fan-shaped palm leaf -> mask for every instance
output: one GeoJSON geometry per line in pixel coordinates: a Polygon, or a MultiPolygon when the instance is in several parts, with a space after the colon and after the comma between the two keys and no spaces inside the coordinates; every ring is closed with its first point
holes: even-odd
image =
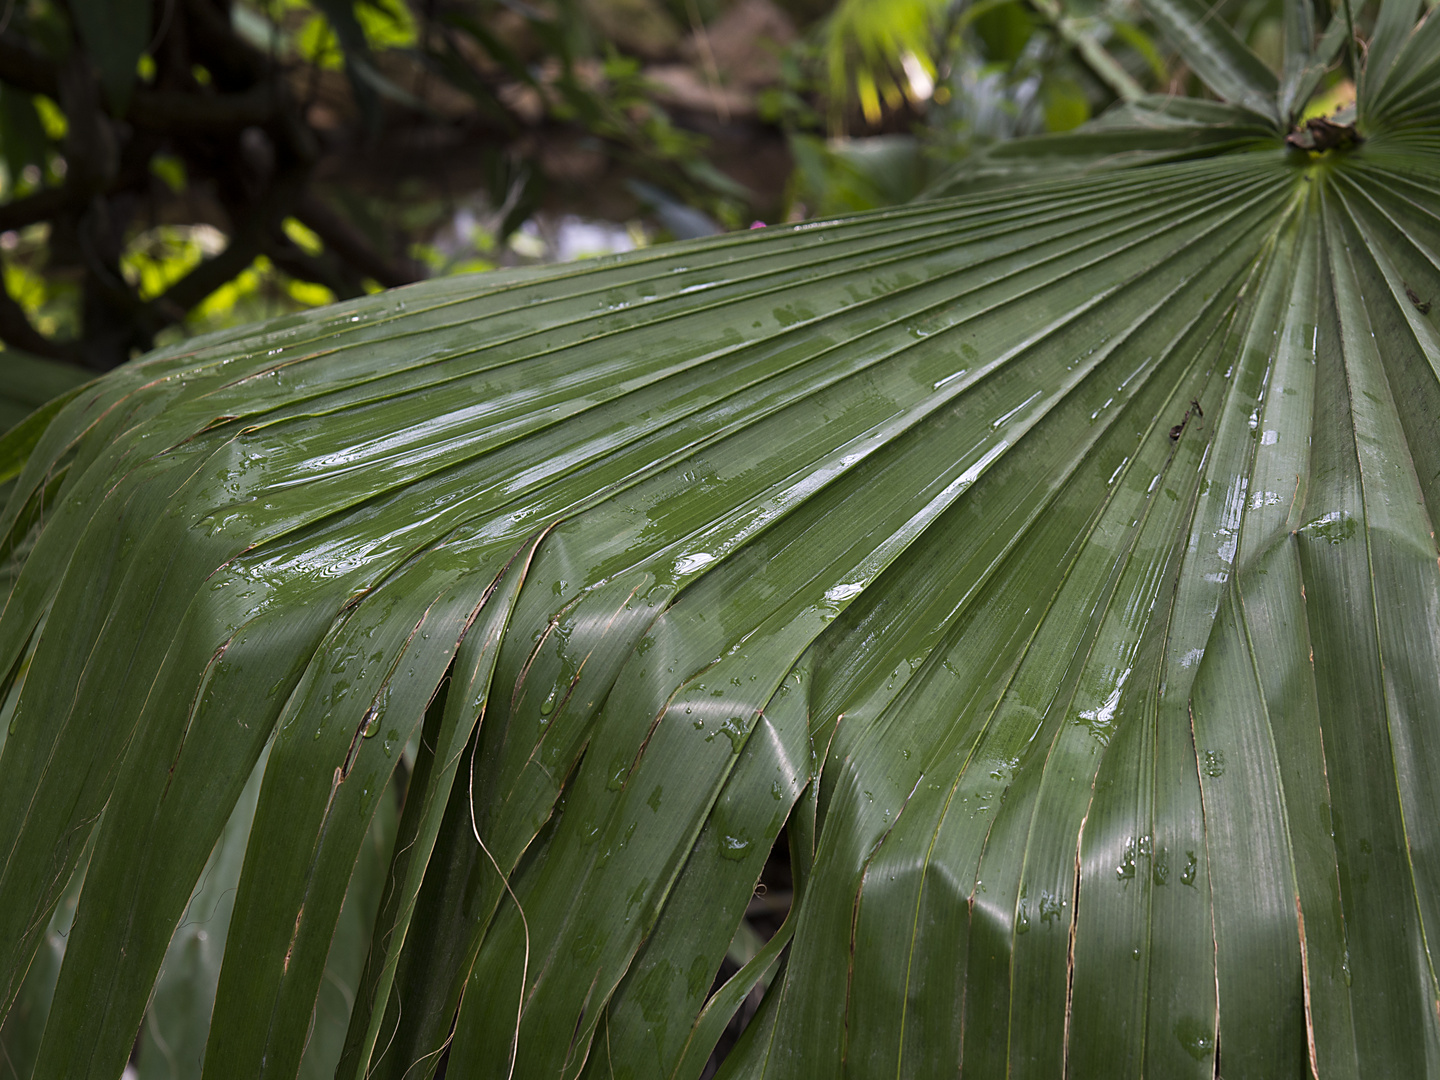
{"type": "Polygon", "coordinates": [[[1421,1076],[1440,1070],[1437,981],[1428,938],[1439,924],[1440,576],[1433,530],[1440,498],[1440,344],[1429,302],[1440,289],[1440,21],[1386,0],[1361,86],[1360,136],[1320,152],[1286,148],[1284,135],[1319,70],[1308,21],[1278,80],[1181,0],[1163,14],[1226,105],[1138,103],[1088,133],[1009,148],[1010,188],[841,221],[732,236],[564,268],[434,282],[151,355],[83,390],[42,428],[0,523],[16,577],[0,623],[0,665],[15,677],[0,770],[0,986],[12,1003],[88,840],[90,857],[34,1074],[114,1079],[128,1054],[174,932],[247,782],[264,762],[204,1054],[205,1077],[295,1076],[353,869],[407,740],[419,744],[338,1076],[416,1077],[448,1053],[450,1077],[695,1077],[744,992],[771,972],[763,1006],[725,1067],[729,1076],[1214,1076],[1357,1076],[1421,1076]],[[707,1005],[710,987],[772,843],[787,829],[798,887],[786,928],[707,1005]]]}

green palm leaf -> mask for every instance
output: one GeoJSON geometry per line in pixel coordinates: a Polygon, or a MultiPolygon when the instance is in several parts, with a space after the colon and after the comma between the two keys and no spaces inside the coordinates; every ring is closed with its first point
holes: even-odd
{"type": "Polygon", "coordinates": [[[1363,142],[1316,154],[1285,148],[1283,125],[1333,34],[1267,80],[1180,5],[1167,9],[1229,104],[1138,102],[1081,135],[1018,144],[986,158],[970,195],[878,214],[720,238],[575,266],[434,282],[185,345],[131,363],[0,442],[22,466],[1,521],[13,584],[0,623],[0,664],[13,683],[0,761],[0,1002],[32,1019],[56,979],[34,1075],[114,1078],[126,1061],[156,984],[214,986],[204,1076],[290,1076],[415,1077],[447,1058],[450,1077],[697,1077],[730,1014],[763,976],[765,1001],[725,1066],[726,1076],[1215,1076],[1283,1076],[1426,1075],[1440,1068],[1432,934],[1440,919],[1433,823],[1440,817],[1440,570],[1433,533],[1440,490],[1440,342],[1428,300],[1440,295],[1440,22],[1384,9],[1360,106],[1363,142]],[[712,999],[709,991],[773,842],[789,840],[797,894],[784,930],[712,999]],[[237,880],[217,983],[183,966],[183,924],[202,876],[237,880]],[[88,862],[59,974],[25,978],[82,859],[88,862]],[[356,987],[347,1036],[315,1035],[331,983],[356,987]],[[418,747],[391,845],[392,775],[410,742],[418,747]],[[343,952],[378,908],[364,972],[344,974],[343,952]],[[386,847],[384,886],[361,855],[386,847]]]}

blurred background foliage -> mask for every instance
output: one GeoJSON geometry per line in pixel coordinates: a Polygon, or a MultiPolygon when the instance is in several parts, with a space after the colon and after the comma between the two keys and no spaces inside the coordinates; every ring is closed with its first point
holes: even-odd
{"type": "MultiPolygon", "coordinates": [[[[750,225],[869,209],[914,199],[959,159],[999,140],[1075,128],[1122,99],[1204,89],[1127,0],[0,0],[0,340],[5,348],[103,371],[160,342],[432,276],[537,261],[562,260],[750,225]]],[[[1281,0],[1217,0],[1214,12],[1278,69],[1281,63],[1281,0]]],[[[1323,87],[1327,106],[1342,103],[1350,83],[1338,68],[1323,87]]],[[[1370,22],[1373,2],[1354,11],[1358,33],[1370,22]]]]}
{"type": "MultiPolygon", "coordinates": [[[[0,339],[6,348],[102,371],[164,341],[431,276],[583,256],[766,222],[864,210],[913,199],[958,159],[996,141],[1077,127],[1117,102],[1151,92],[1205,92],[1140,14],[1139,0],[0,0],[0,339]]],[[[1279,69],[1283,35],[1280,0],[1217,0],[1214,12],[1279,69]]],[[[1350,83],[1338,68],[1322,90],[1338,105],[1350,83]]],[[[1355,11],[1356,30],[1364,34],[1374,3],[1355,11]]]]}

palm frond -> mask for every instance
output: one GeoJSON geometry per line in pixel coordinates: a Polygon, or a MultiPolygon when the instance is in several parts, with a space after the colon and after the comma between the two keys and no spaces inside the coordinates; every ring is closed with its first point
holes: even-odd
{"type": "Polygon", "coordinates": [[[1440,140],[1440,72],[1430,18],[1362,86],[1360,142],[1315,153],[1285,147],[1278,89],[1212,41],[1233,105],[1138,105],[1108,128],[1016,150],[1011,186],[859,217],[746,233],[566,267],[431,282],[156,353],[86,387],[29,434],[0,441],[25,462],[0,523],[17,574],[0,618],[0,664],[13,683],[0,761],[0,985],[10,1009],[78,865],[88,860],[34,1075],[114,1078],[123,1066],[195,889],[259,779],[204,1051],[205,1077],[295,1076],[301,1069],[343,911],[379,908],[336,1076],[450,1076],[694,1077],[749,988],[768,979],[763,1005],[725,1065],[725,1076],[1186,1076],[1239,1075],[1426,1075],[1440,1067],[1432,934],[1440,919],[1431,825],[1440,813],[1440,568],[1433,534],[1440,497],[1440,140]],[[786,834],[798,887],[786,928],[716,995],[709,991],[769,851],[786,834]],[[412,740],[418,748],[393,834],[392,776],[412,740]],[[377,843],[390,848],[382,887],[356,861],[377,843]],[[1166,120],[1159,143],[1135,136],[1140,108],[1166,120]]]}

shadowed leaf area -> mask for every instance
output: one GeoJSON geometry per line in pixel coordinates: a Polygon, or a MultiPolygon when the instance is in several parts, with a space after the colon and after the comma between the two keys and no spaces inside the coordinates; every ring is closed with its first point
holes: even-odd
{"type": "Polygon", "coordinates": [[[0,669],[12,673],[0,759],[0,985],[21,1076],[116,1078],[141,1033],[193,1076],[254,1077],[696,1078],[745,999],[761,1003],[721,1067],[721,1077],[1211,1077],[1346,1077],[1440,1073],[1433,937],[1440,926],[1440,568],[1434,534],[1440,482],[1440,20],[1386,0],[1365,54],[1357,116],[1297,129],[1302,107],[1347,37],[1292,9],[1284,73],[1276,75],[1190,0],[1156,0],[1153,11],[1221,101],[1140,98],[1074,134],[1005,143],[953,181],[959,196],[841,220],[767,229],[572,265],[429,282],[155,352],[65,397],[0,441],[13,483],[0,526],[6,557],[0,669]],[[789,914],[716,983],[776,839],[789,853],[789,914]],[[170,1036],[146,1005],[183,976],[201,1033],[170,1036]],[[194,932],[202,898],[229,918],[211,937],[194,932]]]}

